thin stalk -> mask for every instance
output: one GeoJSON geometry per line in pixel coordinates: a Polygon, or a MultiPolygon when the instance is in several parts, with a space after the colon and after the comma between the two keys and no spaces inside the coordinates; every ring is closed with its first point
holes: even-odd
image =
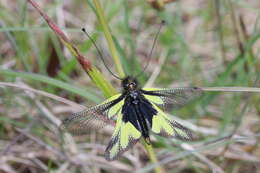
{"type": "Polygon", "coordinates": [[[220,0],[216,0],[214,1],[215,3],[216,16],[217,22],[217,29],[219,40],[219,44],[221,49],[222,61],[225,65],[227,62],[226,53],[224,41],[223,35],[222,20],[220,10],[220,0]]]}
{"type": "Polygon", "coordinates": [[[110,32],[104,15],[104,12],[100,4],[99,0],[93,0],[99,20],[104,31],[105,36],[108,43],[109,48],[111,52],[114,62],[116,66],[117,71],[120,77],[123,78],[125,76],[123,68],[118,55],[115,45],[110,32]]]}
{"type": "Polygon", "coordinates": [[[203,91],[215,91],[230,92],[259,92],[260,94],[260,88],[252,87],[201,87],[200,89],[203,91]]]}
{"type": "MultiPolygon", "coordinates": [[[[241,30],[242,36],[243,36],[243,40],[247,43],[250,38],[249,34],[248,34],[246,26],[243,19],[243,17],[240,13],[239,18],[239,22],[241,30]]],[[[250,48],[249,46],[248,53],[247,59],[246,63],[250,65],[254,65],[255,56],[253,51],[251,46],[250,48]]],[[[257,66],[255,70],[257,71],[257,66]]]]}
{"type": "Polygon", "coordinates": [[[231,16],[231,20],[233,27],[236,39],[237,46],[240,52],[240,54],[242,54],[243,55],[244,53],[244,49],[239,33],[237,20],[235,12],[233,5],[234,4],[230,1],[232,0],[227,0],[228,4],[230,8],[231,16]]]}
{"type": "MultiPolygon", "coordinates": [[[[157,164],[158,162],[158,160],[153,149],[152,145],[147,144],[144,140],[143,138],[142,141],[142,142],[145,148],[148,153],[150,159],[152,163],[157,164]]],[[[154,168],[155,172],[156,173],[161,173],[165,172],[162,167],[161,168],[159,164],[158,166],[154,168]]]]}

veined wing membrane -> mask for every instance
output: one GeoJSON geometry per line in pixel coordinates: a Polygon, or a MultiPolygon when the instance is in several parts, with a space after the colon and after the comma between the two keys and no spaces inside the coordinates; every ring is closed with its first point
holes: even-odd
{"type": "Polygon", "coordinates": [[[113,96],[106,100],[102,103],[96,106],[87,109],[80,112],[75,113],[64,119],[61,126],[61,129],[65,130],[73,134],[74,135],[78,135],[89,134],[90,130],[92,129],[96,130],[100,129],[109,124],[113,124],[112,118],[118,113],[122,106],[124,101],[124,97],[120,94],[116,94],[118,95],[113,96]]]}
{"type": "Polygon", "coordinates": [[[200,88],[196,87],[184,87],[182,88],[163,89],[157,88],[143,88],[142,92],[148,100],[156,104],[157,105],[164,107],[179,108],[183,106],[195,98],[201,95],[202,94],[202,90],[200,88]]]}

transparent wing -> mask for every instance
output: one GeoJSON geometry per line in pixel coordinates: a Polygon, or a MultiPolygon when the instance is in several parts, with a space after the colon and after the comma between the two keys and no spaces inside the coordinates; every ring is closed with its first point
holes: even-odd
{"type": "Polygon", "coordinates": [[[111,97],[102,103],[96,106],[87,109],[80,112],[75,113],[64,119],[61,125],[61,129],[69,132],[75,135],[89,134],[89,133],[92,129],[97,130],[102,128],[108,124],[113,124],[112,117],[114,117],[119,111],[123,105],[124,101],[124,97],[120,94],[111,97]]]}
{"type": "Polygon", "coordinates": [[[200,88],[196,87],[185,87],[181,88],[164,89],[150,88],[146,88],[142,89],[142,91],[145,97],[150,101],[156,104],[157,105],[164,107],[178,108],[181,107],[186,104],[190,101],[199,96],[202,94],[202,90],[200,88]]]}

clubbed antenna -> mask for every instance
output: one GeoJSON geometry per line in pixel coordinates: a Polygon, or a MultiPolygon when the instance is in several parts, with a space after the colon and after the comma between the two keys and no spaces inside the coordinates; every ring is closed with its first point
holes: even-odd
{"type": "Polygon", "coordinates": [[[124,80],[123,79],[114,74],[108,67],[104,60],[103,56],[101,52],[97,46],[95,42],[86,31],[85,28],[82,28],[83,33],[87,36],[94,45],[103,63],[107,70],[116,78],[120,80],[124,80]]]}

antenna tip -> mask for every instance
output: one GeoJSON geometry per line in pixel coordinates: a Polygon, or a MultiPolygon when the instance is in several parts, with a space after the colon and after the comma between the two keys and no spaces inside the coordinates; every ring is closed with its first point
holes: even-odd
{"type": "Polygon", "coordinates": [[[84,32],[86,32],[85,28],[80,29],[84,32]]]}

